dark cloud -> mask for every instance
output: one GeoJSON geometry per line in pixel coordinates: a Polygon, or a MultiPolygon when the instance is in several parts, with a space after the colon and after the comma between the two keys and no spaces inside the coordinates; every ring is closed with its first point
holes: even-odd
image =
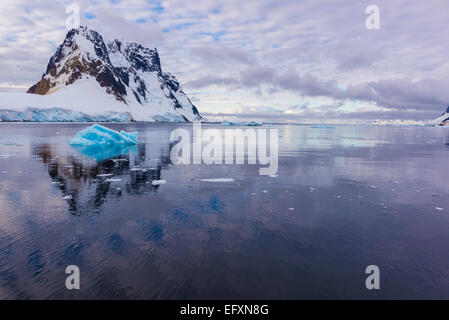
{"type": "Polygon", "coordinates": [[[413,81],[409,79],[393,79],[389,80],[383,80],[370,82],[349,86],[345,92],[341,97],[375,102],[379,105],[394,109],[425,109],[431,111],[440,110],[449,103],[449,92],[448,88],[449,82],[444,82],[433,79],[426,79],[418,81],[413,81]]]}

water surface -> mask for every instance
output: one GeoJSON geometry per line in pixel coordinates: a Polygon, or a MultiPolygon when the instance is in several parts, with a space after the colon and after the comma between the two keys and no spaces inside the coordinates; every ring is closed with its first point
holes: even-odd
{"type": "MultiPolygon", "coordinates": [[[[87,124],[2,123],[0,127],[0,298],[41,299],[121,298],[138,299],[294,299],[309,298],[332,299],[351,298],[449,298],[449,132],[444,128],[360,126],[269,126],[279,130],[279,169],[276,177],[259,176],[259,165],[172,165],[169,158],[171,130],[181,127],[191,130],[188,124],[106,124],[111,128],[139,132],[140,144],[134,147],[101,150],[72,148],[67,141],[87,124]],[[373,263],[381,269],[381,290],[369,291],[365,288],[365,267],[373,263]],[[68,291],[65,287],[66,265],[78,265],[81,272],[81,290],[68,291]],[[234,178],[233,182],[212,183],[201,179],[234,178]],[[161,179],[168,181],[165,185],[153,186],[150,182],[161,179]]],[[[224,129],[215,124],[202,127],[224,129]]]]}

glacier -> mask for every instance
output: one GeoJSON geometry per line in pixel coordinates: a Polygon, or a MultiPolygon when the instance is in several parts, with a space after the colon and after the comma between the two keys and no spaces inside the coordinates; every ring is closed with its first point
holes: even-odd
{"type": "Polygon", "coordinates": [[[222,120],[222,125],[225,126],[262,126],[263,124],[263,123],[255,121],[248,122],[242,121],[234,121],[222,120]]]}

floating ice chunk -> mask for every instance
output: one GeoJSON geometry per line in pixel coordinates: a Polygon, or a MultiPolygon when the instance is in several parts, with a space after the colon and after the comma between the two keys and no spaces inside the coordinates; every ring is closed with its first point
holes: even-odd
{"type": "Polygon", "coordinates": [[[274,174],[272,175],[271,175],[268,177],[275,178],[279,176],[275,174],[274,174]]]}
{"type": "Polygon", "coordinates": [[[69,195],[64,197],[63,196],[62,200],[72,200],[73,198],[73,196],[71,195],[69,195]]]}
{"type": "Polygon", "coordinates": [[[114,178],[108,178],[110,179],[106,179],[105,182],[118,182],[122,181],[122,179],[114,178]]]}
{"type": "Polygon", "coordinates": [[[166,180],[153,180],[152,183],[153,186],[156,186],[161,185],[166,183],[166,180]]]}
{"type": "Polygon", "coordinates": [[[97,177],[109,177],[114,175],[110,173],[105,173],[107,174],[98,174],[97,177]]]}
{"type": "Polygon", "coordinates": [[[0,159],[5,159],[10,158],[13,156],[11,155],[0,155],[0,159]]]}
{"type": "Polygon", "coordinates": [[[267,190],[263,190],[262,193],[267,193],[268,191],[267,190]]]}
{"type": "Polygon", "coordinates": [[[202,179],[199,181],[210,182],[232,182],[235,180],[232,178],[214,178],[212,179],[202,179]]]}
{"type": "Polygon", "coordinates": [[[8,174],[8,172],[7,171],[4,171],[0,172],[2,174],[8,174]]]}
{"type": "Polygon", "coordinates": [[[70,145],[75,145],[89,146],[98,145],[112,145],[116,144],[123,145],[128,145],[137,144],[138,132],[132,132],[128,133],[123,130],[119,132],[97,124],[95,124],[84,129],[76,133],[75,137],[70,141],[70,145]]]}
{"type": "Polygon", "coordinates": [[[373,189],[378,188],[374,185],[369,186],[373,189]]]}
{"type": "Polygon", "coordinates": [[[445,209],[440,207],[435,207],[435,209],[439,211],[443,211],[445,209]]]}
{"type": "Polygon", "coordinates": [[[294,210],[295,208],[292,207],[287,209],[291,210],[290,211],[294,210]]]}

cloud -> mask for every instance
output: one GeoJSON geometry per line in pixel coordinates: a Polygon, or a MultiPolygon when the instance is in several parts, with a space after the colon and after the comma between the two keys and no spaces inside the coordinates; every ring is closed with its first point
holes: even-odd
{"type": "Polygon", "coordinates": [[[194,88],[201,88],[219,85],[223,85],[230,86],[239,87],[240,83],[237,79],[232,78],[228,77],[215,77],[205,76],[189,82],[185,83],[186,88],[187,87],[194,88]]]}
{"type": "Polygon", "coordinates": [[[232,47],[227,45],[204,45],[206,46],[195,47],[191,49],[192,55],[198,57],[207,65],[218,63],[220,64],[227,63],[240,63],[246,65],[254,64],[254,60],[248,52],[239,48],[232,47]]]}

